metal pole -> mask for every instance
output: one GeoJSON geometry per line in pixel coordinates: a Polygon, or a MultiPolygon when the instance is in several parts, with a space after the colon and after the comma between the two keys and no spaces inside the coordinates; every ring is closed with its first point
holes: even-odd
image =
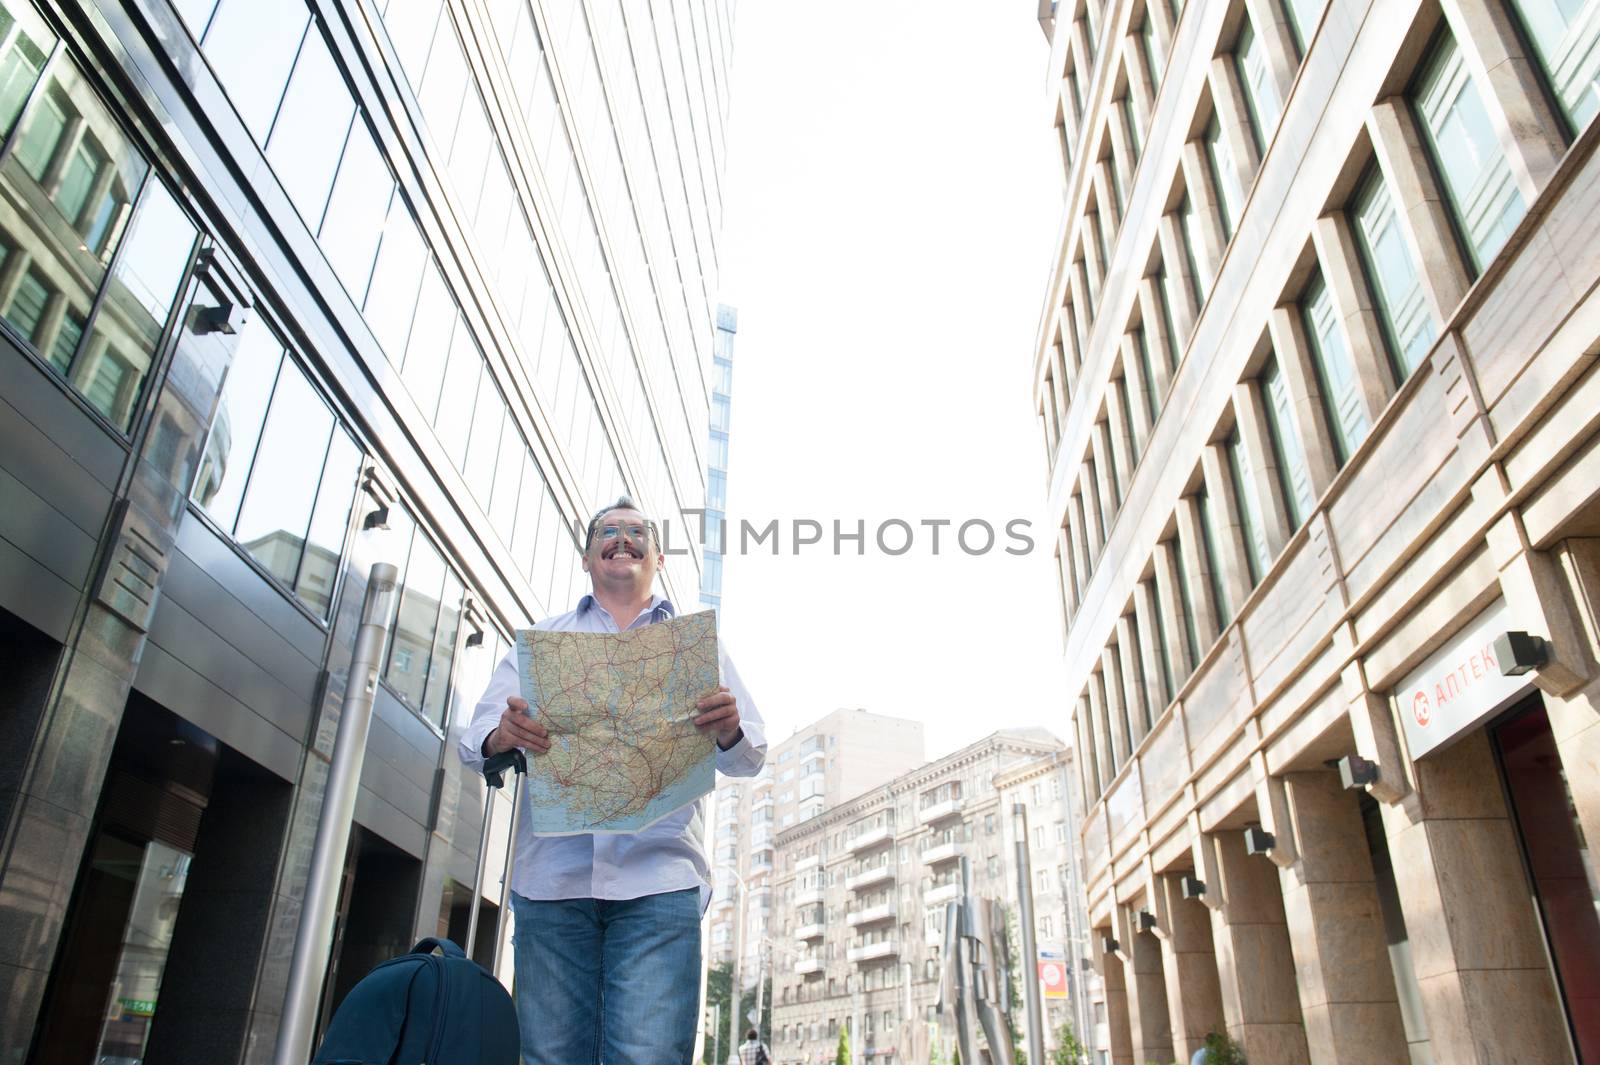
{"type": "Polygon", "coordinates": [[[1031,859],[1028,844],[1027,808],[1021,803],[1013,803],[1012,808],[1016,855],[1019,901],[1019,924],[1021,940],[1022,964],[1018,967],[1022,978],[1030,1062],[1044,1062],[1043,1013],[1037,967],[1037,947],[1034,924],[1031,859]]]}
{"type": "Polygon", "coordinates": [[[719,1061],[721,1031],[720,1018],[720,1005],[712,1003],[713,1016],[711,1028],[713,1044],[712,1062],[719,1061]]]}
{"type": "Polygon", "coordinates": [[[757,1030],[758,1041],[762,1041],[761,1026],[761,1021],[764,996],[764,986],[766,974],[766,955],[761,945],[758,945],[757,988],[757,994],[755,1006],[755,1020],[752,1025],[757,1030]]]}
{"type": "Polygon", "coordinates": [[[481,829],[477,863],[471,888],[469,922],[463,947],[468,957],[473,957],[481,906],[482,883],[488,860],[487,849],[491,832],[491,826],[498,789],[486,786],[484,796],[486,808],[481,829]]]}
{"type": "Polygon", "coordinates": [[[274,1060],[275,1065],[304,1065],[311,1056],[319,995],[329,960],[339,889],[349,841],[375,695],[379,667],[398,579],[396,566],[378,562],[371,568],[340,716],[288,979],[274,1060]]]}
{"type": "Polygon", "coordinates": [[[1087,922],[1083,907],[1084,900],[1079,890],[1077,845],[1080,826],[1074,807],[1073,789],[1075,782],[1062,764],[1063,787],[1067,816],[1067,870],[1064,880],[1068,929],[1068,972],[1070,976],[1069,994],[1073,995],[1072,1007],[1077,1028],[1076,1037],[1086,1048],[1092,1041],[1089,1026],[1089,1008],[1086,984],[1081,966],[1084,952],[1087,948],[1087,922]]]}
{"type": "Polygon", "coordinates": [[[736,921],[733,938],[733,953],[730,977],[730,999],[729,1036],[730,1052],[727,1059],[729,1065],[737,1065],[738,1032],[742,997],[740,983],[742,964],[743,938],[746,896],[743,879],[730,867],[725,867],[738,889],[738,900],[735,910],[736,921]]]}

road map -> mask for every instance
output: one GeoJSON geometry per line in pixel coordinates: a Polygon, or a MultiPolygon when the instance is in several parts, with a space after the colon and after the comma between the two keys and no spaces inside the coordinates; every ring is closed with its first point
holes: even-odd
{"type": "Polygon", "coordinates": [[[535,833],[551,835],[609,832],[637,832],[714,788],[715,741],[692,725],[697,700],[715,690],[720,682],[714,613],[707,610],[617,633],[517,630],[516,637],[521,693],[551,736],[551,749],[531,766],[525,783],[532,805],[523,810],[535,833]]]}

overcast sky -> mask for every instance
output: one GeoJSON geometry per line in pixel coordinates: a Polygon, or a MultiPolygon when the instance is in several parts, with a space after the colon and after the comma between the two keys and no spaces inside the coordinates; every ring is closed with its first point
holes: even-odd
{"type": "MultiPolygon", "coordinates": [[[[815,0],[802,4],[742,0],[737,12],[722,264],[723,301],[737,307],[729,476],[730,521],[782,522],[780,554],[730,543],[724,581],[723,632],[775,740],[838,707],[849,706],[926,721],[930,758],[1005,726],[1042,724],[1066,738],[1051,523],[1046,519],[1043,444],[1030,401],[1031,351],[1061,206],[1044,86],[1047,45],[1027,0],[815,0]],[[989,522],[998,534],[993,551],[969,557],[955,543],[956,526],[973,518],[989,522]],[[915,529],[910,551],[891,557],[875,543],[879,524],[895,518],[915,529]],[[866,555],[833,553],[832,522],[866,523],[866,555]],[[1032,553],[1007,555],[1006,522],[1031,521],[1032,553]],[[821,522],[824,542],[794,551],[792,522],[821,522]],[[928,520],[949,519],[934,556],[928,520]]],[[[904,529],[885,530],[889,549],[904,545],[904,529]]],[[[982,547],[982,528],[972,527],[967,543],[982,547]]]]}

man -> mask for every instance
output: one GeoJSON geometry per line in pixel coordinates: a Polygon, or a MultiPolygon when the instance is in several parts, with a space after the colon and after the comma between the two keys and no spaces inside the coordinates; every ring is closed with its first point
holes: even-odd
{"type": "Polygon", "coordinates": [[[746,1031],[745,1041],[738,1049],[739,1061],[740,1065],[769,1065],[770,1059],[768,1048],[760,1039],[757,1029],[753,1027],[746,1031]]]}
{"type": "MultiPolygon", "coordinates": [[[[523,817],[514,845],[513,892],[517,1005],[525,1065],[680,1065],[690,1059],[696,1030],[701,917],[710,894],[700,804],[692,802],[638,833],[538,837],[523,817]]],[[[582,565],[593,587],[572,612],[542,621],[535,628],[554,631],[619,632],[673,617],[673,603],[651,592],[656,573],[664,562],[656,529],[626,496],[595,515],[588,527],[582,565]]],[[[488,757],[518,746],[531,755],[529,774],[540,773],[540,757],[550,749],[550,737],[521,696],[515,651],[499,664],[461,740],[460,758],[477,771],[488,757]]],[[[760,770],[767,750],[762,720],[718,641],[722,686],[698,700],[695,727],[715,739],[717,769],[729,776],[752,776],[760,770]]]]}

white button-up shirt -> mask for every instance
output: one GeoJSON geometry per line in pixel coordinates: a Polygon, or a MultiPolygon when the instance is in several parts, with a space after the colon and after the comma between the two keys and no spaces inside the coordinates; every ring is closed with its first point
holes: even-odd
{"type": "MultiPolygon", "coordinates": [[[[695,887],[700,890],[702,909],[709,900],[709,870],[704,844],[704,799],[686,805],[637,833],[543,836],[532,832],[528,806],[524,806],[515,843],[512,889],[526,899],[537,900],[584,898],[620,900],[695,887]]],[[[736,698],[744,736],[728,750],[716,749],[716,768],[728,776],[754,776],[764,764],[767,746],[762,718],[718,639],[720,678],[736,698]]],[[[501,717],[509,697],[521,695],[515,647],[499,663],[460,741],[459,755],[466,767],[480,772],[485,761],[482,745],[501,717]]],[[[533,628],[550,631],[619,632],[617,622],[592,595],[584,595],[574,611],[539,622],[533,628]]],[[[670,601],[657,595],[629,629],[671,618],[676,612],[670,601]]],[[[541,771],[537,757],[528,766],[532,774],[541,771]]],[[[525,787],[521,802],[532,803],[525,787]]]]}

